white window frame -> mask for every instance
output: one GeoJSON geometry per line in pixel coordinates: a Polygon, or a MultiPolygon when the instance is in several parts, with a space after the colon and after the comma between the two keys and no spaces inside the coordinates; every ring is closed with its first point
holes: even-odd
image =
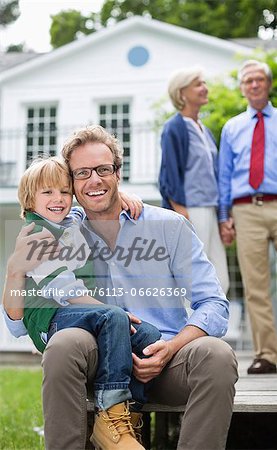
{"type": "Polygon", "coordinates": [[[124,151],[123,166],[121,170],[121,175],[122,181],[128,182],[131,175],[131,141],[132,137],[130,120],[131,116],[131,99],[118,99],[99,99],[97,102],[97,107],[98,123],[110,132],[116,135],[123,147],[124,151]]]}
{"type": "Polygon", "coordinates": [[[28,166],[33,159],[39,156],[45,155],[54,156],[57,154],[57,142],[58,138],[57,123],[58,108],[56,103],[43,103],[39,104],[29,104],[25,106],[26,110],[25,115],[26,113],[26,166],[28,166]],[[33,114],[30,115],[31,110],[33,110],[33,114]]]}

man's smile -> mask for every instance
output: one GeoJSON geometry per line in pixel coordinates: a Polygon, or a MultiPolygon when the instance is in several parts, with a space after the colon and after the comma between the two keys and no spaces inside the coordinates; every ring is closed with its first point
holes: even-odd
{"type": "Polygon", "coordinates": [[[89,191],[85,194],[91,197],[102,196],[108,191],[106,190],[99,190],[95,191],[89,191]]]}

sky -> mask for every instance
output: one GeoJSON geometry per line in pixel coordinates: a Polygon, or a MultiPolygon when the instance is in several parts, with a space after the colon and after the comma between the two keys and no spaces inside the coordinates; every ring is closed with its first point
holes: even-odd
{"type": "Polygon", "coordinates": [[[103,3],[103,0],[31,0],[19,0],[19,5],[21,13],[17,21],[5,28],[0,30],[0,50],[4,50],[10,44],[26,43],[27,48],[32,49],[38,52],[46,52],[51,50],[49,28],[50,30],[51,20],[50,15],[60,12],[61,10],[74,9],[78,10],[85,14],[93,11],[96,12],[100,10],[103,3]]]}

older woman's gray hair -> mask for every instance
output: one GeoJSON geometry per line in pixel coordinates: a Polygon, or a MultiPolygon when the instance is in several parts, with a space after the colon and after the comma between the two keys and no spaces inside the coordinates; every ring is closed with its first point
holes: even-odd
{"type": "Polygon", "coordinates": [[[273,77],[271,69],[268,65],[267,63],[252,59],[248,60],[246,60],[242,65],[238,72],[238,79],[239,83],[242,83],[242,80],[244,76],[247,71],[247,68],[251,66],[256,66],[257,70],[262,70],[270,82],[271,80],[272,82],[273,77]]]}
{"type": "Polygon", "coordinates": [[[171,75],[168,87],[168,92],[171,100],[175,108],[179,110],[183,109],[185,105],[185,98],[182,97],[181,92],[182,88],[184,88],[190,85],[192,81],[199,77],[203,77],[203,69],[199,66],[195,66],[188,68],[183,68],[176,71],[171,75]]]}

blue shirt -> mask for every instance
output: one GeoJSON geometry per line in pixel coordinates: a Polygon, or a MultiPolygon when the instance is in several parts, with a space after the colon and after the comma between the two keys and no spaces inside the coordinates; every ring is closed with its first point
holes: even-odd
{"type": "Polygon", "coordinates": [[[189,141],[189,148],[184,180],[184,188],[186,195],[186,206],[189,207],[218,206],[218,201],[217,171],[218,169],[218,152],[215,143],[207,129],[201,122],[200,124],[202,132],[199,127],[192,119],[184,117],[188,129],[189,141]]]}
{"type": "MultiPolygon", "coordinates": [[[[142,213],[137,221],[132,220],[124,210],[120,215],[120,228],[113,254],[109,249],[104,241],[93,232],[88,221],[84,221],[84,233],[91,248],[94,261],[94,273],[98,287],[98,292],[91,293],[104,302],[120,306],[136,315],[140,318],[154,324],[162,333],[164,339],[169,339],[174,336],[187,325],[193,325],[199,327],[209,335],[221,337],[226,333],[228,321],[228,302],[221,288],[213,267],[203,252],[203,246],[190,224],[184,217],[173,212],[156,207],[145,205],[142,213]],[[185,298],[189,301],[193,312],[189,318],[185,306],[185,298]]],[[[22,332],[22,321],[12,321],[6,316],[7,325],[14,335],[19,335],[20,326],[22,332]]]]}
{"type": "Polygon", "coordinates": [[[277,110],[269,102],[263,110],[265,129],[265,146],[264,179],[256,191],[249,183],[249,178],[251,146],[254,129],[258,119],[256,118],[257,111],[249,105],[246,111],[231,119],[223,127],[220,146],[219,159],[219,220],[223,221],[227,220],[229,216],[228,212],[234,199],[246,196],[252,196],[258,193],[277,194],[277,110]]]}
{"type": "Polygon", "coordinates": [[[183,117],[179,112],[166,122],[164,126],[161,138],[162,156],[159,178],[159,184],[160,190],[163,200],[162,204],[165,208],[172,209],[169,200],[173,201],[184,206],[217,206],[218,202],[217,173],[217,149],[211,132],[201,123],[202,131],[192,119],[183,117]]]}

